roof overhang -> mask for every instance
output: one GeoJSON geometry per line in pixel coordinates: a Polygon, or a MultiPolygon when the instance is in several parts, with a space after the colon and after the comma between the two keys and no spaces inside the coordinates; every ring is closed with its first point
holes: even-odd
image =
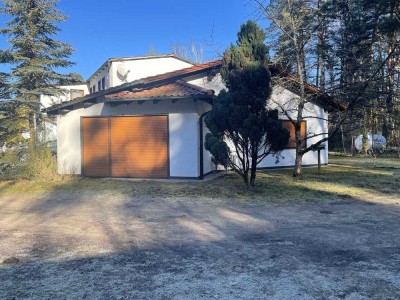
{"type": "MultiPolygon", "coordinates": [[[[156,88],[167,84],[176,83],[186,78],[193,78],[206,76],[210,73],[215,73],[215,70],[220,70],[223,61],[219,60],[218,61],[210,62],[162,74],[141,79],[91,94],[85,96],[77,99],[52,106],[46,109],[45,111],[49,115],[53,115],[62,114],[79,108],[86,107],[99,103],[106,102],[106,96],[126,91],[131,92],[141,90],[156,88]]],[[[203,92],[204,96],[195,95],[191,96],[187,96],[184,98],[199,99],[211,99],[215,96],[209,94],[209,91],[204,90],[203,92]]],[[[177,98],[172,96],[168,98],[177,98]]],[[[200,87],[196,87],[197,89],[201,89],[200,87]]],[[[123,98],[119,100],[125,101],[123,98]]]]}
{"type": "MultiPolygon", "coordinates": [[[[222,60],[210,62],[162,74],[144,78],[91,94],[66,102],[50,107],[45,110],[49,115],[55,115],[65,113],[78,108],[87,107],[99,103],[129,103],[134,102],[143,103],[147,101],[151,101],[155,102],[167,99],[171,99],[171,101],[176,101],[173,99],[197,99],[209,102],[215,97],[210,91],[204,90],[197,86],[190,86],[201,91],[194,94],[186,95],[159,95],[156,97],[150,97],[146,96],[140,97],[123,97],[110,99],[110,96],[123,92],[133,93],[145,90],[156,89],[163,86],[174,83],[184,82],[183,80],[193,79],[208,76],[214,76],[221,70],[222,64],[222,60]]],[[[305,83],[305,90],[309,100],[318,104],[329,111],[336,110],[343,111],[347,109],[346,105],[335,99],[327,94],[322,92],[317,88],[309,83],[305,83]]],[[[283,87],[298,95],[299,91],[299,84],[296,76],[279,65],[271,64],[269,67],[272,76],[281,77],[285,78],[289,84],[283,87]]],[[[189,85],[186,81],[185,85],[189,85]]]]}

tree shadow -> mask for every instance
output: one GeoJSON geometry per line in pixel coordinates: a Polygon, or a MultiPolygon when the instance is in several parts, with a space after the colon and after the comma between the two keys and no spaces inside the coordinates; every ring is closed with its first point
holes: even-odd
{"type": "MultiPolygon", "coordinates": [[[[399,271],[398,256],[400,245],[397,241],[400,209],[397,205],[369,204],[361,198],[354,197],[343,201],[318,202],[312,205],[290,203],[278,205],[257,201],[244,202],[233,199],[209,198],[193,194],[188,197],[174,197],[174,188],[180,184],[149,182],[124,182],[82,179],[61,184],[42,197],[33,197],[21,200],[21,195],[1,200],[1,260],[14,256],[20,258],[21,264],[0,265],[0,298],[41,298],[116,298],[120,297],[161,299],[194,297],[245,298],[264,299],[270,297],[282,298],[285,284],[290,286],[288,297],[305,296],[318,297],[322,295],[338,297],[339,293],[356,296],[365,294],[377,297],[397,296],[399,290],[395,278],[399,271]],[[156,189],[156,193],[139,192],[142,187],[156,189]],[[352,273],[352,278],[343,278],[343,271],[352,273]],[[343,285],[335,288],[334,283],[342,280],[343,285]],[[377,279],[385,273],[385,281],[377,279]]],[[[281,193],[294,188],[290,179],[280,184],[281,193]]],[[[315,195],[315,187],[302,187],[302,191],[315,195]]],[[[202,183],[205,189],[215,187],[215,182],[202,183]]],[[[333,200],[339,196],[333,192],[323,192],[333,200]]],[[[345,176],[338,170],[337,177],[345,176]]]]}

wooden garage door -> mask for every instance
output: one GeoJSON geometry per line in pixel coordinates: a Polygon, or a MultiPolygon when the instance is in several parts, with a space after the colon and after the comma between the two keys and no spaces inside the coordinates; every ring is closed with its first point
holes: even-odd
{"type": "Polygon", "coordinates": [[[109,143],[109,119],[106,117],[100,117],[98,118],[82,118],[81,124],[83,139],[83,173],[85,176],[100,177],[105,177],[110,176],[110,166],[109,143]]]}
{"type": "Polygon", "coordinates": [[[142,116],[138,117],[110,117],[82,118],[83,158],[83,173],[85,176],[100,177],[132,177],[155,178],[167,178],[169,175],[168,168],[169,164],[168,159],[168,120],[167,116],[142,116]]]}
{"type": "Polygon", "coordinates": [[[113,117],[110,119],[111,149],[111,175],[114,177],[133,177],[156,178],[164,178],[168,177],[168,122],[167,116],[140,116],[136,117],[113,117]]]}

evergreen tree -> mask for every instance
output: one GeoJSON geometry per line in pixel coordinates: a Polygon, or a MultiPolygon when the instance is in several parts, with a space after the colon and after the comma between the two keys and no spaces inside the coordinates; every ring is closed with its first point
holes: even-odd
{"type": "Polygon", "coordinates": [[[213,156],[217,163],[230,167],[242,177],[247,189],[254,187],[256,176],[257,165],[268,155],[278,153],[286,147],[289,137],[289,132],[283,128],[279,120],[277,111],[268,111],[266,107],[272,90],[271,83],[271,77],[268,67],[268,48],[264,42],[266,37],[265,33],[253,22],[249,20],[246,24],[242,25],[238,34],[237,45],[233,45],[223,53],[223,66],[221,75],[228,91],[223,90],[216,99],[212,109],[205,118],[205,122],[211,133],[206,135],[205,147],[213,156]],[[237,160],[233,157],[237,155],[237,160]]]}
{"type": "MultiPolygon", "coordinates": [[[[65,83],[72,80],[71,76],[59,73],[60,69],[70,67],[73,63],[67,59],[72,53],[71,46],[53,38],[60,30],[56,24],[65,20],[65,16],[55,7],[58,1],[54,0],[4,0],[0,12],[11,18],[6,27],[0,29],[1,34],[8,37],[8,41],[10,45],[8,49],[0,51],[0,61],[12,65],[8,86],[10,94],[10,101],[15,103],[12,105],[3,103],[3,107],[14,107],[20,112],[26,112],[21,117],[29,121],[21,124],[27,124],[33,141],[35,141],[37,124],[40,119],[40,95],[59,95],[62,91],[57,87],[61,83],[65,83]]],[[[10,115],[15,110],[10,110],[10,115]]]]}

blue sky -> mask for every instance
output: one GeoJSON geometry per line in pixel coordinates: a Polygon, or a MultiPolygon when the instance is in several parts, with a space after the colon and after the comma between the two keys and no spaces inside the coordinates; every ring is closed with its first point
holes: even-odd
{"type": "MultiPolygon", "coordinates": [[[[79,72],[86,80],[106,60],[111,57],[138,56],[146,54],[153,48],[160,54],[172,53],[171,45],[178,44],[203,43],[206,49],[204,60],[212,60],[218,58],[218,53],[236,41],[236,35],[241,24],[248,20],[257,18],[254,6],[249,5],[247,0],[208,0],[194,1],[172,0],[168,1],[156,0],[151,1],[117,0],[112,1],[98,0],[63,0],[59,2],[58,7],[69,19],[59,25],[62,31],[57,38],[72,45],[75,51],[71,59],[76,62],[75,66],[65,72],[79,72]]],[[[0,27],[4,27],[5,18],[0,16],[0,27]]],[[[4,40],[0,42],[1,47],[5,47],[4,37],[0,37],[4,40]]],[[[259,21],[262,26],[266,28],[266,22],[259,21]]]]}

